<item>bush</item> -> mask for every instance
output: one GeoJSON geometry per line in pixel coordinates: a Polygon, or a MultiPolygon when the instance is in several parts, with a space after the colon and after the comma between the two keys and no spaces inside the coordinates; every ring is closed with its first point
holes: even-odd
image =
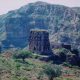
{"type": "Polygon", "coordinates": [[[43,80],[44,75],[43,71],[40,71],[38,75],[37,79],[42,80],[43,80]]]}
{"type": "Polygon", "coordinates": [[[19,63],[16,63],[16,66],[15,66],[17,70],[19,70],[21,66],[19,63]]]}
{"type": "Polygon", "coordinates": [[[64,66],[72,68],[72,65],[67,62],[64,62],[63,65],[64,66]]]}
{"type": "Polygon", "coordinates": [[[10,80],[28,80],[28,78],[24,77],[14,77],[10,80]]]}
{"type": "Polygon", "coordinates": [[[49,80],[53,80],[53,78],[58,77],[62,74],[62,70],[61,66],[57,65],[55,65],[53,66],[52,64],[48,64],[44,66],[43,69],[44,69],[43,72],[48,75],[49,79],[49,80]]]}
{"type": "Polygon", "coordinates": [[[65,79],[63,80],[72,80],[74,79],[67,78],[65,79]]]}
{"type": "Polygon", "coordinates": [[[20,77],[19,80],[29,80],[25,77],[20,77]]]}
{"type": "Polygon", "coordinates": [[[23,61],[24,62],[25,62],[25,58],[27,58],[32,57],[32,53],[29,51],[23,50],[21,50],[19,51],[13,55],[13,58],[18,59],[22,59],[23,61]]]}

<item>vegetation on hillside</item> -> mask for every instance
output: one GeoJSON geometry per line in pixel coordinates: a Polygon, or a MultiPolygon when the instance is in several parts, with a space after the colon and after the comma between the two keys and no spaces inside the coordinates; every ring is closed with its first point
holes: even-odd
{"type": "Polygon", "coordinates": [[[0,41],[5,40],[4,42],[7,46],[7,43],[10,47],[11,44],[15,46],[16,47],[25,47],[27,45],[28,41],[28,40],[30,29],[45,29],[49,31],[50,35],[50,41],[53,42],[57,42],[55,43],[60,42],[67,43],[72,45],[72,47],[78,48],[80,51],[79,47],[80,48],[80,19],[79,8],[70,8],[65,6],[59,5],[54,5],[42,2],[35,2],[37,3],[32,3],[24,6],[19,9],[11,11],[4,15],[1,15],[0,18],[0,41]],[[8,30],[6,32],[6,26],[8,30]],[[6,33],[9,33],[9,35],[6,35],[6,33]],[[25,37],[24,38],[24,39],[21,38],[25,37]],[[10,44],[8,42],[9,40],[10,44]],[[11,33],[8,32],[13,32],[11,33]]]}
{"type": "Polygon", "coordinates": [[[46,62],[45,61],[41,61],[40,58],[43,57],[37,54],[34,54],[28,51],[22,50],[20,50],[14,53],[11,53],[7,52],[6,54],[6,52],[2,54],[0,54],[0,80],[79,80],[80,78],[80,73],[79,75],[80,71],[80,69],[79,68],[74,66],[75,67],[68,66],[71,64],[67,65],[68,64],[62,65],[62,64],[60,65],[54,64],[50,61],[46,62]],[[27,54],[27,55],[25,59],[24,57],[25,61],[24,62],[23,58],[24,54],[27,54]],[[17,55],[17,52],[18,54],[20,57],[20,58],[15,57],[15,58],[13,57],[17,55]],[[30,53],[29,56],[28,53],[29,53],[30,53]],[[22,55],[23,55],[22,58],[21,55],[22,55]],[[20,51],[20,55],[19,54],[20,51]]]}

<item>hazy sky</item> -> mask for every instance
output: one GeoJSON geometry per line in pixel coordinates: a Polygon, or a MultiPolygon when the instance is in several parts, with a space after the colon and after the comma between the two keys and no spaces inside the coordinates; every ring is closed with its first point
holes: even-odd
{"type": "Polygon", "coordinates": [[[22,6],[32,2],[41,1],[48,2],[54,4],[58,4],[65,5],[71,7],[80,7],[80,0],[0,0],[0,14],[3,14],[8,12],[8,11],[20,8],[22,6]]]}

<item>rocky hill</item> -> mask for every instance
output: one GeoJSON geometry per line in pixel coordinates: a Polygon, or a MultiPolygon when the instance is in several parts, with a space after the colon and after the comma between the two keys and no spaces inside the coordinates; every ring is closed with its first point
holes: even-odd
{"type": "Polygon", "coordinates": [[[37,2],[35,3],[31,3],[22,7],[19,9],[12,11],[11,11],[6,14],[0,16],[0,41],[2,41],[4,45],[8,46],[12,45],[16,47],[25,47],[28,43],[28,38],[30,29],[34,29],[36,28],[41,29],[45,29],[49,31],[50,35],[50,41],[53,42],[61,42],[65,43],[72,44],[72,46],[79,48],[80,48],[80,14],[76,8],[70,8],[65,6],[59,5],[54,5],[43,2],[37,2]]]}
{"type": "Polygon", "coordinates": [[[73,7],[72,9],[80,15],[80,7],[73,7]]]}

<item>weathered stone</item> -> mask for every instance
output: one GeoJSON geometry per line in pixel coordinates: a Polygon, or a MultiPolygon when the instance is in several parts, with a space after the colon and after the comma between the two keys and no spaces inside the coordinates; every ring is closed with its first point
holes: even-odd
{"type": "Polygon", "coordinates": [[[29,44],[29,50],[35,53],[39,53],[43,55],[51,55],[51,51],[49,39],[49,35],[48,31],[44,30],[36,29],[38,30],[34,29],[30,31],[29,44]]]}
{"type": "Polygon", "coordinates": [[[66,61],[71,64],[74,65],[78,65],[78,63],[79,57],[75,54],[73,54],[69,55],[71,54],[67,55],[67,57],[66,61]]]}
{"type": "Polygon", "coordinates": [[[69,44],[64,44],[63,42],[62,47],[66,49],[71,50],[71,45],[69,44]]]}

